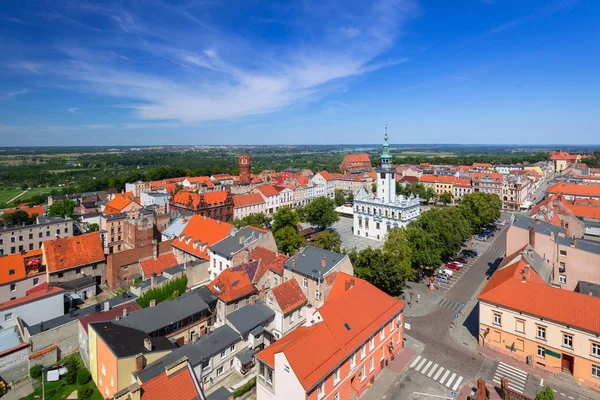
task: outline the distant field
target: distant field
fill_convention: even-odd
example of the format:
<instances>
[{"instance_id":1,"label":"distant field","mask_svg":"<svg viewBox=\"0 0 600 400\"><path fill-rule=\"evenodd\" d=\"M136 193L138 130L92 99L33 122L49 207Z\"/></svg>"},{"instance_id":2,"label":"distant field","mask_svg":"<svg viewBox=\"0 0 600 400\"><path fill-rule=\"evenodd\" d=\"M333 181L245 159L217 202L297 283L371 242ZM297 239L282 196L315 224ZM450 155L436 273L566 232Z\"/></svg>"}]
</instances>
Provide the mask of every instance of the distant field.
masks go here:
<instances>
[{"instance_id":1,"label":"distant field","mask_svg":"<svg viewBox=\"0 0 600 400\"><path fill-rule=\"evenodd\" d=\"M0 190L0 204L2 204L8 201L23 191L19 190L21 189L9 189L5 190Z\"/></svg>"},{"instance_id":2,"label":"distant field","mask_svg":"<svg viewBox=\"0 0 600 400\"><path fill-rule=\"evenodd\" d=\"M69 169L52 169L47 171L47 172L52 173L60 173L74 171L72 172L83 171L87 169L85 168L71 168Z\"/></svg>"},{"instance_id":3,"label":"distant field","mask_svg":"<svg viewBox=\"0 0 600 400\"><path fill-rule=\"evenodd\" d=\"M24 194L17 199L17 203L25 202L27 201L36 195L45 193L49 194L54 189L61 189L58 187L50 187L48 188L45 187L41 188L34 188L29 190ZM4 204L22 192L20 189L10 189L6 190L0 190L0 204Z\"/></svg>"},{"instance_id":4,"label":"distant field","mask_svg":"<svg viewBox=\"0 0 600 400\"><path fill-rule=\"evenodd\" d=\"M409 157L413 156L420 157L418 156L433 157L449 157L456 156L456 154L449 152L402 152L400 153L395 153L394 156L397 157Z\"/></svg>"}]
</instances>

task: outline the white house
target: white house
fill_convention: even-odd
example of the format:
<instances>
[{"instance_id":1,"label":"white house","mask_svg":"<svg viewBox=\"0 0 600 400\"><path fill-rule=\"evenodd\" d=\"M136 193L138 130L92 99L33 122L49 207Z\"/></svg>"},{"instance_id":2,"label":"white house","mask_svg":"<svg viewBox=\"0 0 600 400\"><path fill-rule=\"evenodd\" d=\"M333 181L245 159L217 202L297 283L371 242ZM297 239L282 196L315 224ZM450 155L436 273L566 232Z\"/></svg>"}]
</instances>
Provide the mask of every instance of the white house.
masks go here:
<instances>
[{"instance_id":1,"label":"white house","mask_svg":"<svg viewBox=\"0 0 600 400\"><path fill-rule=\"evenodd\" d=\"M266 214L266 203L263 197L260 193L248 193L250 194L237 195L233 196L234 206L234 219L241 219L247 216L254 214Z\"/></svg>"},{"instance_id":2,"label":"white house","mask_svg":"<svg viewBox=\"0 0 600 400\"><path fill-rule=\"evenodd\" d=\"M332 199L335 197L335 183L333 178L329 172L325 171L320 171L312 177L310 182L315 185L322 185L325 189L325 195Z\"/></svg>"},{"instance_id":3,"label":"white house","mask_svg":"<svg viewBox=\"0 0 600 400\"><path fill-rule=\"evenodd\" d=\"M274 214L280 206L280 192L276 189L274 185L267 184L256 187L252 192L261 194L265 202L266 215Z\"/></svg>"}]
</instances>

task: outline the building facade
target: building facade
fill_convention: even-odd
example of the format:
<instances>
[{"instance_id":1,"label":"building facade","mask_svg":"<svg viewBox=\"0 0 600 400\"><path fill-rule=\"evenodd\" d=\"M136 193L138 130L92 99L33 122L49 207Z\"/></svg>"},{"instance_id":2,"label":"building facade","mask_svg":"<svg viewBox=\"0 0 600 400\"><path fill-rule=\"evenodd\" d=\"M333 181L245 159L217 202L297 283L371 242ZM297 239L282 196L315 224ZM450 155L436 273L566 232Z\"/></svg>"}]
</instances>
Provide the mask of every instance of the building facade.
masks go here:
<instances>
[{"instance_id":1,"label":"building facade","mask_svg":"<svg viewBox=\"0 0 600 400\"><path fill-rule=\"evenodd\" d=\"M73 235L73 220L56 217L38 217L36 224L23 226L6 226L0 230L0 256L16 254L25 251L37 250L41 248L43 242L59 238L69 237Z\"/></svg>"}]
</instances>

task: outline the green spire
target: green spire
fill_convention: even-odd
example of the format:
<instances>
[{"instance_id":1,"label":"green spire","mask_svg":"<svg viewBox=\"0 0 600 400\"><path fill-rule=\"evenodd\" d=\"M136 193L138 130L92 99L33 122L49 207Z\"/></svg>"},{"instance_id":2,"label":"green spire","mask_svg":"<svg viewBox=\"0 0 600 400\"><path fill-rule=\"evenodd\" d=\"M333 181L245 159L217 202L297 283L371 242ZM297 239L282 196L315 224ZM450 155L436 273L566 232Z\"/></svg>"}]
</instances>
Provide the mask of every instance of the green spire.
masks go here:
<instances>
[{"instance_id":1,"label":"green spire","mask_svg":"<svg viewBox=\"0 0 600 400\"><path fill-rule=\"evenodd\" d=\"M389 166L387 167L391 166L392 162L392 157L389 151L388 137L387 130L387 122L386 122L384 139L383 150L380 159L381 159L382 167Z\"/></svg>"}]
</instances>

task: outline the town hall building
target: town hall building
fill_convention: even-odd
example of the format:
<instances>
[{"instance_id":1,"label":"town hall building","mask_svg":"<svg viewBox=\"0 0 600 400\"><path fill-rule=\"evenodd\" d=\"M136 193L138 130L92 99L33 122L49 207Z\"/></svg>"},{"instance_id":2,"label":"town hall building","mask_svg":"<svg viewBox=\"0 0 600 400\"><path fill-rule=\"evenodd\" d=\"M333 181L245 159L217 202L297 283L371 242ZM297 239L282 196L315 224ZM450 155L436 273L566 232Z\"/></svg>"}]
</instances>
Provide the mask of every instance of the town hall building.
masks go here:
<instances>
[{"instance_id":1,"label":"town hall building","mask_svg":"<svg viewBox=\"0 0 600 400\"><path fill-rule=\"evenodd\" d=\"M353 231L355 235L382 241L390 229L398 227L404 227L413 220L420 216L420 197L396 195L396 172L392 167L392 157L389 150L387 127L381 157L381 167L377 171L375 194L362 188L354 198L354 216Z\"/></svg>"}]
</instances>

